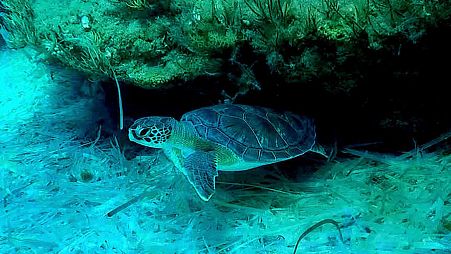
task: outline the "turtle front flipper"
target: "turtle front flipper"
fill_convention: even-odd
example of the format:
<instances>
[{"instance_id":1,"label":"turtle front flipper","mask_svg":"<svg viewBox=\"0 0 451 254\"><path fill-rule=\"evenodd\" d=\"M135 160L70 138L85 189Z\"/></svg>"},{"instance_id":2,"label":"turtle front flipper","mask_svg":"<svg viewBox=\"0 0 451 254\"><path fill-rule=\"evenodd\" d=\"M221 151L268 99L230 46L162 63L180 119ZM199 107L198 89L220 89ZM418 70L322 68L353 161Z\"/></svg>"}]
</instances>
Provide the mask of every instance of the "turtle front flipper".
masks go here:
<instances>
[{"instance_id":1,"label":"turtle front flipper","mask_svg":"<svg viewBox=\"0 0 451 254\"><path fill-rule=\"evenodd\" d=\"M215 177L218 176L218 171L216 167L215 157L213 154L206 152L195 152L187 157L184 162L184 172L190 183L191 183L202 200L207 201L211 198L215 191Z\"/></svg>"}]
</instances>

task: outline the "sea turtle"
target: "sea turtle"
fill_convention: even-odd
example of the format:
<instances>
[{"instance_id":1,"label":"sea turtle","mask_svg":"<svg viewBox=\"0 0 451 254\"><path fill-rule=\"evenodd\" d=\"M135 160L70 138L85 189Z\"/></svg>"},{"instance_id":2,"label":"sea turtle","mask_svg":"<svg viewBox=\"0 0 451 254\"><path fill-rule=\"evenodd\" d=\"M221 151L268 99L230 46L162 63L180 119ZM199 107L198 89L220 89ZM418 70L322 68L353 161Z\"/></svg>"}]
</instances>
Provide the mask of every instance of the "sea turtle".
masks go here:
<instances>
[{"instance_id":1,"label":"sea turtle","mask_svg":"<svg viewBox=\"0 0 451 254\"><path fill-rule=\"evenodd\" d=\"M261 107L233 104L223 104L201 108L184 114L179 122L171 117L152 116L141 118L135 121L129 129L129 139L139 144L150 147L163 149L165 154L186 177L193 186L202 200L208 201L215 192L215 179L218 174L218 170L227 171L237 171L246 170L294 158L310 151L316 152L326 156L323 149L315 142L316 135L313 121L306 117L299 116L289 112L280 113L270 109Z\"/></svg>"}]
</instances>

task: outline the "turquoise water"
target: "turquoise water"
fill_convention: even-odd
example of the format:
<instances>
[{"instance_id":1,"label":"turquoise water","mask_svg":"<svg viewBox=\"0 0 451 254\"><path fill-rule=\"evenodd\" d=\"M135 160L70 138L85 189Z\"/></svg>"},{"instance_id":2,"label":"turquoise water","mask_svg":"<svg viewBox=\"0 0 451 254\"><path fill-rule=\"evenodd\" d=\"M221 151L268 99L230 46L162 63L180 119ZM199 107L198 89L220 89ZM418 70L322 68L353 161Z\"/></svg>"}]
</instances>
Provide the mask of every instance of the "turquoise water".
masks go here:
<instances>
[{"instance_id":1,"label":"turquoise water","mask_svg":"<svg viewBox=\"0 0 451 254\"><path fill-rule=\"evenodd\" d=\"M449 48L449 3L416 2L407 6L401 2L373 1L371 5L354 1L161 1L65 1L59 2L6 0L1 2L0 84L0 253L448 253L451 248L450 197L451 156L449 146L451 112L446 87L448 65L439 63L451 56ZM128 129L137 118L153 115L179 118L188 111L222 103L235 103L274 108L277 112L286 110L313 118L317 128L316 139L324 147L330 159L310 153L292 160L240 172L218 172L215 192L208 202L201 200L190 182L163 151L135 144L129 140ZM363 10L373 10L365 19Z\"/></svg>"},{"instance_id":2,"label":"turquoise water","mask_svg":"<svg viewBox=\"0 0 451 254\"><path fill-rule=\"evenodd\" d=\"M430 153L403 159L388 154L384 155L359 154L359 159L342 158L328 164L318 164L314 174L300 174L295 178L287 178L287 171L304 170L302 164L312 165L309 160L249 171L220 174L216 196L208 202L201 201L181 173L176 171L162 153L151 150L131 158L124 157L132 149L115 137L104 133L95 119L104 117L101 98L82 92L83 83L51 78L47 65L30 60L34 52L23 49L15 51L7 50L1 52L3 90L1 94L2 111L1 154L1 191L2 195L0 248L2 253L267 253L291 253L300 235L311 226L325 219L332 219L340 225L344 243L340 241L338 230L330 223L315 229L300 241L299 251L311 253L366 253L370 247L371 252L428 253L432 248L443 254L450 244L447 229L450 157ZM131 200L131 206L120 206ZM56 73L66 78L72 76Z\"/></svg>"}]
</instances>

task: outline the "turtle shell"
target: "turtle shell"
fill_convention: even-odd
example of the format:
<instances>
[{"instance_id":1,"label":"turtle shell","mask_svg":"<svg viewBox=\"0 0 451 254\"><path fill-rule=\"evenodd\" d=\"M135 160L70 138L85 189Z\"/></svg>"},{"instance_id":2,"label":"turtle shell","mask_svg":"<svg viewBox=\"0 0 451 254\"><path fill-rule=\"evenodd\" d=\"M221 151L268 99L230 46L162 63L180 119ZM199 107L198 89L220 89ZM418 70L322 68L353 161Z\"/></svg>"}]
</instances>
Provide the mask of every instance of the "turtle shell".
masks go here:
<instances>
[{"instance_id":1,"label":"turtle shell","mask_svg":"<svg viewBox=\"0 0 451 254\"><path fill-rule=\"evenodd\" d=\"M232 104L223 104L201 108L187 113L182 116L181 121L192 125L195 131L198 136L230 149L246 162L260 162L264 163L273 162L289 159L303 154L310 150L315 143L315 139L316 135L313 121L308 118L299 116L289 112L284 112L280 113L270 109L261 107Z\"/></svg>"}]
</instances>

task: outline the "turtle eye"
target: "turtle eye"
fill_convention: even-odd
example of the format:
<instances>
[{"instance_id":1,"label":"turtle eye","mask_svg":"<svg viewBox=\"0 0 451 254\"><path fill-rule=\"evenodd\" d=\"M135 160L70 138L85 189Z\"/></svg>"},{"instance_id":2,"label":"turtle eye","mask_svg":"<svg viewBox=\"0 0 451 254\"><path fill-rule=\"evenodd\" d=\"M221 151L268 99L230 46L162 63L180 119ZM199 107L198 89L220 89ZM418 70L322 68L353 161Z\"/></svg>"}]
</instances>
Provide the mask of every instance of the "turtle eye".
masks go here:
<instances>
[{"instance_id":1,"label":"turtle eye","mask_svg":"<svg viewBox=\"0 0 451 254\"><path fill-rule=\"evenodd\" d=\"M139 129L138 135L142 137L142 136L146 136L148 134L149 130L150 129L141 129L140 131Z\"/></svg>"}]
</instances>

